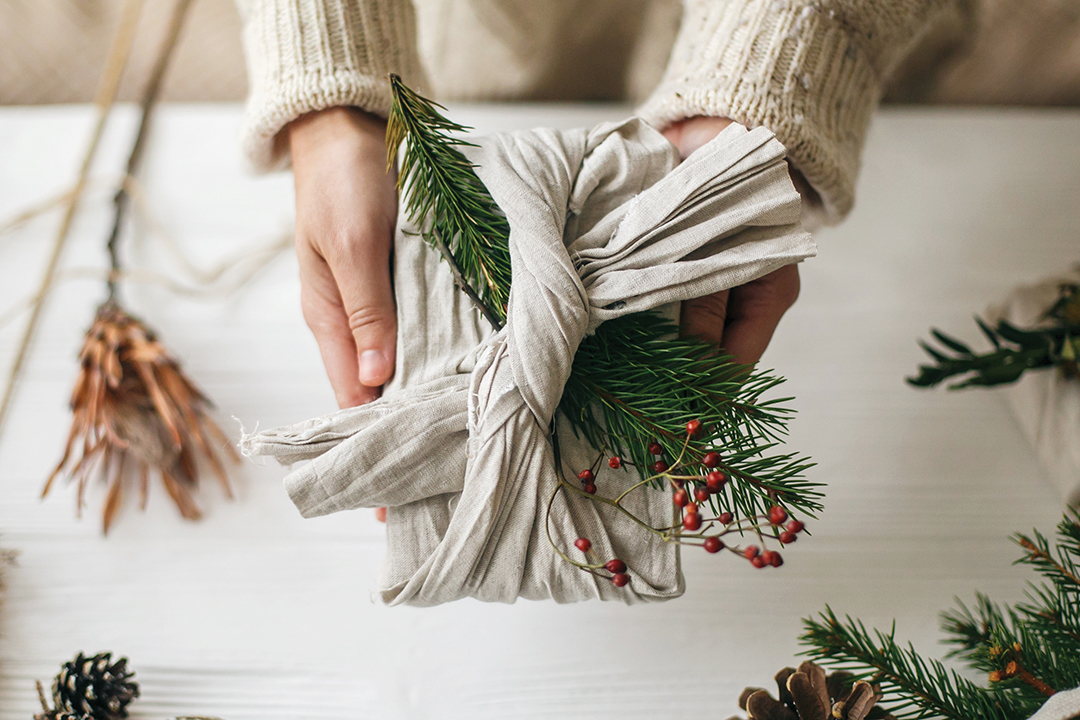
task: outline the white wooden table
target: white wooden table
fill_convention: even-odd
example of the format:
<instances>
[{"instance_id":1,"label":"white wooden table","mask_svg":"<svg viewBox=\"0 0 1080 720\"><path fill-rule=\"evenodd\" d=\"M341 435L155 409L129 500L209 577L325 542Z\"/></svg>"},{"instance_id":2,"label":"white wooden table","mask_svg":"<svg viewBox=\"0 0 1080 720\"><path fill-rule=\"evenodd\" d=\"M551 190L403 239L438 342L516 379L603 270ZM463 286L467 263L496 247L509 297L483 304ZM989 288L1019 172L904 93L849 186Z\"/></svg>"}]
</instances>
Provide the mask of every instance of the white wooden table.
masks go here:
<instances>
[{"instance_id":1,"label":"white wooden table","mask_svg":"<svg viewBox=\"0 0 1080 720\"><path fill-rule=\"evenodd\" d=\"M918 392L903 383L922 357L915 342L932 324L974 340L972 315L1016 284L1055 272L1080 258L1080 112L888 110L877 118L867 147L857 209L843 227L819 233L820 257L803 265L803 297L784 321L763 362L786 376L798 410L790 442L819 462L812 476L829 484L824 515L786 556L784 569L760 572L725 555L684 554L689 589L681 600L652 606L457 603L433 609L385 608L369 599L384 549L383 528L368 510L303 521L283 494L280 467L247 463L234 474L240 498L229 504L209 481L200 497L207 518L197 524L183 522L159 485L145 514L128 504L107 540L99 531L100 488L83 520L75 521L70 488L38 501L41 484L59 455L69 422L66 404L76 369L75 356L101 294L98 280L65 281L50 300L0 447L0 544L21 552L0 617L0 720L28 719L37 707L33 679L48 680L75 652L109 650L129 657L144 691L133 718L212 713L233 720L285 718L620 718L725 718L745 684L770 685L773 672L794 661L801 618L830 605L882 627L896 617L898 634L928 653L938 653L937 613L980 589L1005 602L1020 599L1026 571L1009 565L1018 553L1006 536L1036 526L1051 531L1063 508L995 393ZM218 416L229 430L288 424L333 409L333 399L314 343L300 318L295 260L285 252L243 289L224 299L190 299L149 283L126 287L127 304L154 326L220 408ZM237 149L238 106L175 106L161 111L143 176L155 212L204 267L250 243L288 231L293 213L290 176L246 176ZM93 116L87 107L0 110L0 219L70 183ZM101 244L110 222L109 183L123 165L136 114L127 106L112 120L94 177L103 179L77 219L64 267L103 266ZM59 218L54 212L0 239L0 309L33 291ZM621 116L620 107L453 107L454 118L486 131L544 124L568 127ZM145 231L132 251L133 264L177 273ZM9 365L22 319L0 331L0 369Z\"/></svg>"}]
</instances>

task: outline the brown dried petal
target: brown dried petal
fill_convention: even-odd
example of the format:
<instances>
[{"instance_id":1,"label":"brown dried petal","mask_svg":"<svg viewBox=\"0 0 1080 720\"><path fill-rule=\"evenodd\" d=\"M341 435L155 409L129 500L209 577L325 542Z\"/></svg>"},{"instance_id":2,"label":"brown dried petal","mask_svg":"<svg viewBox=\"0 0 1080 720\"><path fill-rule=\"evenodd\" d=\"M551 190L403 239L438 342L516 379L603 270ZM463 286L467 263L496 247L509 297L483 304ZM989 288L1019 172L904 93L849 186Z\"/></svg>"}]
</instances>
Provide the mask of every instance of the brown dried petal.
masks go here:
<instances>
[{"instance_id":1,"label":"brown dried petal","mask_svg":"<svg viewBox=\"0 0 1080 720\"><path fill-rule=\"evenodd\" d=\"M809 676L800 670L789 677L787 684L792 696L801 720L829 720L830 705L827 701L823 703L820 695L813 685Z\"/></svg>"},{"instance_id":2,"label":"brown dried petal","mask_svg":"<svg viewBox=\"0 0 1080 720\"><path fill-rule=\"evenodd\" d=\"M789 677L796 672L794 668L789 667L785 667L778 672L774 677L778 687L778 697L780 702L794 710L794 701L787 687L787 682Z\"/></svg>"},{"instance_id":3,"label":"brown dried petal","mask_svg":"<svg viewBox=\"0 0 1080 720\"><path fill-rule=\"evenodd\" d=\"M825 671L820 666L808 661L802 663L799 668L799 672L805 673L810 680L811 685L817 694L821 704L827 708L831 706L831 699L828 692L828 685Z\"/></svg>"},{"instance_id":4,"label":"brown dried petal","mask_svg":"<svg viewBox=\"0 0 1080 720\"><path fill-rule=\"evenodd\" d=\"M845 700L838 716L834 707L834 716L847 720L864 720L876 701L875 693L871 686L865 681L859 681L854 686L849 696Z\"/></svg>"},{"instance_id":5,"label":"brown dried petal","mask_svg":"<svg viewBox=\"0 0 1080 720\"><path fill-rule=\"evenodd\" d=\"M850 693L852 682L854 677L852 673L844 671L836 671L827 676L827 688L830 699L834 702L842 700Z\"/></svg>"},{"instance_id":6,"label":"brown dried petal","mask_svg":"<svg viewBox=\"0 0 1080 720\"><path fill-rule=\"evenodd\" d=\"M751 687L747 687L742 692L738 700L738 704L741 710L747 710L747 706L746 704L749 697L756 692L765 692L764 688Z\"/></svg>"},{"instance_id":7,"label":"brown dried petal","mask_svg":"<svg viewBox=\"0 0 1080 720\"><path fill-rule=\"evenodd\" d=\"M800 720L800 716L772 697L766 691L762 690L749 695L746 702L746 709L751 720ZM827 720L824 716L821 720Z\"/></svg>"}]
</instances>

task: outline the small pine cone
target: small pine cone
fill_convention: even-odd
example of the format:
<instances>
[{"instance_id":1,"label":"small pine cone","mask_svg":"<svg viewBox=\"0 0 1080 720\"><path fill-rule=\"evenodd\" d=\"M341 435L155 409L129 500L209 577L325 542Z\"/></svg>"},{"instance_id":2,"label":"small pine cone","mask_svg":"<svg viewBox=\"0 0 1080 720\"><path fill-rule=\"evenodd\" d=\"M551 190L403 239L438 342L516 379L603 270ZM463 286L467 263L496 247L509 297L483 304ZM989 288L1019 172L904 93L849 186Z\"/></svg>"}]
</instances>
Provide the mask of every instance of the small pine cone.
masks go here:
<instances>
[{"instance_id":1,"label":"small pine cone","mask_svg":"<svg viewBox=\"0 0 1080 720\"><path fill-rule=\"evenodd\" d=\"M53 683L53 702L57 712L69 713L75 716L84 715L93 720L119 720L127 717L126 705L139 695L138 685L129 679L135 675L126 668L127 658L120 658L116 663L111 663L111 653L101 653L89 658L80 653L74 660L65 664Z\"/></svg>"},{"instance_id":2,"label":"small pine cone","mask_svg":"<svg viewBox=\"0 0 1080 720\"><path fill-rule=\"evenodd\" d=\"M784 668L774 677L777 683L779 700L775 699L765 690L747 687L739 699L739 706L748 712L749 720L896 720L891 715L874 705L882 697L878 689L863 681L854 681L850 673L839 671L827 676L822 668L811 662L803 662L798 669Z\"/></svg>"},{"instance_id":3,"label":"small pine cone","mask_svg":"<svg viewBox=\"0 0 1080 720\"><path fill-rule=\"evenodd\" d=\"M34 715L34 720L93 720L92 716L78 713L71 713L55 710L52 710Z\"/></svg>"}]
</instances>

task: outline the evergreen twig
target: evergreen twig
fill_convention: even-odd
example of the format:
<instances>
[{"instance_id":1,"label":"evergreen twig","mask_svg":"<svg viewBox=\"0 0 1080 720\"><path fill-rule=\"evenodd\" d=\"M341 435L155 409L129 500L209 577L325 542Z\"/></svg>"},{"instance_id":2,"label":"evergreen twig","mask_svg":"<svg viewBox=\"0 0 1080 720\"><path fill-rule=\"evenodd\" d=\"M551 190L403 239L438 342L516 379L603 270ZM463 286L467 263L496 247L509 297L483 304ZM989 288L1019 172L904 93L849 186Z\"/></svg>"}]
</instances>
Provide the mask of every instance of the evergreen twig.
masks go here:
<instances>
[{"instance_id":1,"label":"evergreen twig","mask_svg":"<svg viewBox=\"0 0 1080 720\"><path fill-rule=\"evenodd\" d=\"M1056 691L1080 687L1080 511L1071 508L1057 527L1058 542L1056 548L1040 533L1014 535L1014 540L1025 552L1016 562L1029 565L1042 575L1046 582L1029 588L1027 603L1001 607L980 593L972 609L958 601L958 608L942 614L942 628L954 648L948 655L987 675L988 686L983 687L964 679L937 661L923 659L910 647L899 647L893 633L871 632L851 617L841 622L829 608L817 618L804 620L805 632L801 640L809 647L806 654L880 684L884 693L882 705L901 720L920 718L1014 720L1026 720Z\"/></svg>"},{"instance_id":2,"label":"evergreen twig","mask_svg":"<svg viewBox=\"0 0 1080 720\"><path fill-rule=\"evenodd\" d=\"M1044 315L1045 325L1030 329L1021 329L1002 319L992 329L979 317L974 318L981 331L993 346L993 351L978 354L968 345L936 329L930 331L940 347L936 348L921 340L919 344L935 362L931 365L920 365L918 375L907 380L916 387L933 387L950 378L964 376L960 381L950 385L948 389L960 389L976 386L993 386L1015 382L1027 370L1057 366L1069 376L1080 376L1080 285L1066 284L1061 286L1061 297Z\"/></svg>"}]
</instances>

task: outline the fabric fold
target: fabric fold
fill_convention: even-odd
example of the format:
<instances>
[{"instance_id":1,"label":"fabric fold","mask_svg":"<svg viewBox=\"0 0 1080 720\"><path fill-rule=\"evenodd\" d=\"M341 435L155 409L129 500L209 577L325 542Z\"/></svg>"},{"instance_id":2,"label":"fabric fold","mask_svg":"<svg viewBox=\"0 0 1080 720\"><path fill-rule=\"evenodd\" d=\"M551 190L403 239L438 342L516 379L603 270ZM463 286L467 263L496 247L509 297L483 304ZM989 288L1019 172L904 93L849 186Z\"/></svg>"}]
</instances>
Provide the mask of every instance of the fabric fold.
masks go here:
<instances>
[{"instance_id":1,"label":"fabric fold","mask_svg":"<svg viewBox=\"0 0 1080 720\"><path fill-rule=\"evenodd\" d=\"M388 505L388 551L380 594L387 604L433 605L466 597L502 602L524 599L641 601L676 598L684 589L677 545L665 544L614 509L577 493L560 492L550 433L553 425L559 433L562 470L568 477L593 464L597 455L556 412L579 342L604 321L733 287L814 254L813 240L798 225L800 205L784 164L784 149L767 130L732 126L680 165L675 149L644 121L633 119L585 131L535 130L482 138L464 151L509 222L513 282L505 329L495 334L454 288L450 272L407 222L396 232L394 269L399 321L398 371L380 399L368 405L245 438L244 451L288 461L311 459L285 479L291 497L305 517L361 507ZM621 558L629 567L630 585L623 588L569 565L555 549L571 553L577 537L589 537L600 559ZM627 497L627 510L655 527L675 522L669 493L644 487ZM598 480L610 495L638 480L636 472L620 470Z\"/></svg>"}]
</instances>

